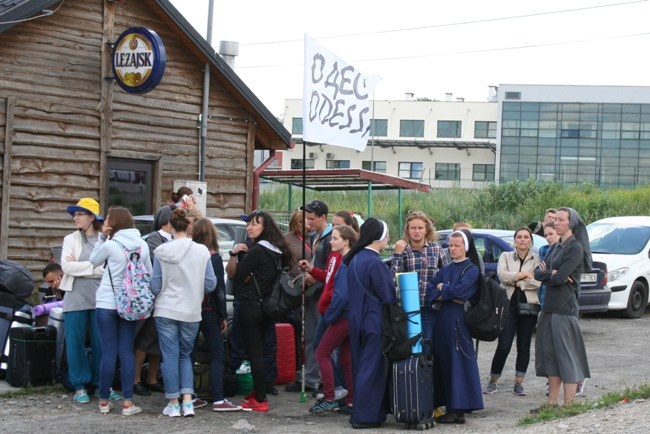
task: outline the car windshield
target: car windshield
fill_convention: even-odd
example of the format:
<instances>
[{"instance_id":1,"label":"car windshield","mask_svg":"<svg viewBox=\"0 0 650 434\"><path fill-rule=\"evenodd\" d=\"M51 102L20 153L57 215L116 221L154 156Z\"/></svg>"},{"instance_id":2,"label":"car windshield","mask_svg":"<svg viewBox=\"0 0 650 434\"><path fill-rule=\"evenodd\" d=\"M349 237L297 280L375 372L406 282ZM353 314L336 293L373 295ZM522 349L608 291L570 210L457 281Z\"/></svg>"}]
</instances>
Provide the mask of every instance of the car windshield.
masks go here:
<instances>
[{"instance_id":1,"label":"car windshield","mask_svg":"<svg viewBox=\"0 0 650 434\"><path fill-rule=\"evenodd\" d=\"M630 255L637 254L645 247L650 237L650 227L642 226L625 225L609 223L595 223L587 226L590 242L591 253L614 254Z\"/></svg>"}]
</instances>

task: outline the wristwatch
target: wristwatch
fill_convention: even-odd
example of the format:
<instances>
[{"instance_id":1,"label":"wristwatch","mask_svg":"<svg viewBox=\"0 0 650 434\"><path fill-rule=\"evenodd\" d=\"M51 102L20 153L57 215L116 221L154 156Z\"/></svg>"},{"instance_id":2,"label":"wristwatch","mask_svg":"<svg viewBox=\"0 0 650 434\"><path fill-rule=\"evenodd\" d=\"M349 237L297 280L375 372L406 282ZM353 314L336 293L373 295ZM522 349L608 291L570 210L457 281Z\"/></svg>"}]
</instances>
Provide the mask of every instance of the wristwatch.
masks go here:
<instances>
[{"instance_id":1,"label":"wristwatch","mask_svg":"<svg viewBox=\"0 0 650 434\"><path fill-rule=\"evenodd\" d=\"M233 250L231 250L230 249L229 254L231 257L237 256L237 253L233 252Z\"/></svg>"}]
</instances>

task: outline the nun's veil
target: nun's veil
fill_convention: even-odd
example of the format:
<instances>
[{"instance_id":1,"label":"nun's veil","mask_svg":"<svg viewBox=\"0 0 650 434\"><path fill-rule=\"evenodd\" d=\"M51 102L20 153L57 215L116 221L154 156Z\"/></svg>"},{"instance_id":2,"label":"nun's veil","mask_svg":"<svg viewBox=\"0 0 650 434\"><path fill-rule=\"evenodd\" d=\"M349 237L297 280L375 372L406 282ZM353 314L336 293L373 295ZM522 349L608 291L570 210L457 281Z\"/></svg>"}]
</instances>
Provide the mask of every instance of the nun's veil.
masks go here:
<instances>
[{"instance_id":1,"label":"nun's veil","mask_svg":"<svg viewBox=\"0 0 650 434\"><path fill-rule=\"evenodd\" d=\"M348 266L353 257L360 251L375 241L379 240L384 232L385 224L383 221L370 217L361 226L359 239L345 257L344 262Z\"/></svg>"},{"instance_id":2,"label":"nun's veil","mask_svg":"<svg viewBox=\"0 0 650 434\"><path fill-rule=\"evenodd\" d=\"M478 253L472 236L469 230L463 228L458 230L463 233L466 237L469 245L469 249L467 251L467 256L474 265L476 265L479 270L481 270L480 262Z\"/></svg>"},{"instance_id":3,"label":"nun's veil","mask_svg":"<svg viewBox=\"0 0 650 434\"><path fill-rule=\"evenodd\" d=\"M592 268L592 258L588 234L585 224L578 213L573 208L563 207L558 209L569 213L569 227L572 231L573 235L583 248L583 272L589 272Z\"/></svg>"}]
</instances>

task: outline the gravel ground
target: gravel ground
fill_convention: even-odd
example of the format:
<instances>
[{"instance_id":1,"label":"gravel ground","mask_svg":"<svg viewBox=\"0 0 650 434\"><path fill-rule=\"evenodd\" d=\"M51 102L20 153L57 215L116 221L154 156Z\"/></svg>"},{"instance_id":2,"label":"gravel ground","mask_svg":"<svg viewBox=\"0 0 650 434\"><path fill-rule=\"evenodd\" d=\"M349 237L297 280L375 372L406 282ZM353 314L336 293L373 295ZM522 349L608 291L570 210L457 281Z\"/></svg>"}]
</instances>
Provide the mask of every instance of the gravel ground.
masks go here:
<instances>
[{"instance_id":1,"label":"gravel ground","mask_svg":"<svg viewBox=\"0 0 650 434\"><path fill-rule=\"evenodd\" d=\"M196 417L171 419L160 414L165 402L162 393L148 397L136 397L136 404L143 408L143 414L124 418L114 409L112 414L103 416L98 413L96 399L87 405L73 404L71 393L61 394L35 395L17 398L0 398L0 433L15 433L54 432L63 433L93 432L112 433L156 433L173 431L177 433L215 432L306 433L347 433L359 431L350 429L347 417L336 414L313 416L306 413L313 400L299 404L298 394L286 392L279 386L280 395L269 398L271 410L268 414L250 413L214 413L208 409L198 409ZM433 430L457 433L488 432L501 433L618 433L647 433L650 429L650 403L643 401L620 404L612 408L595 410L571 418L525 426L517 426L518 421L545 401L544 390L545 379L534 377L534 355L529 368L529 377L525 384L528 395L524 397L515 396L512 392L514 372L514 351L508 360L498 392L488 396L484 395L485 409L468 416L466 425L437 425ZM650 348L647 344L647 331L650 325L650 313L638 320L626 320L607 314L584 317L581 322L586 343L592 375L586 386L586 396L578 399L594 402L603 394L650 382L650 364L646 363L650 355ZM495 347L495 343L481 343L479 354L479 366L482 377L487 380L491 358ZM387 423L380 429L366 432L392 433L405 432L404 426L393 421L392 416L388 415Z\"/></svg>"}]
</instances>

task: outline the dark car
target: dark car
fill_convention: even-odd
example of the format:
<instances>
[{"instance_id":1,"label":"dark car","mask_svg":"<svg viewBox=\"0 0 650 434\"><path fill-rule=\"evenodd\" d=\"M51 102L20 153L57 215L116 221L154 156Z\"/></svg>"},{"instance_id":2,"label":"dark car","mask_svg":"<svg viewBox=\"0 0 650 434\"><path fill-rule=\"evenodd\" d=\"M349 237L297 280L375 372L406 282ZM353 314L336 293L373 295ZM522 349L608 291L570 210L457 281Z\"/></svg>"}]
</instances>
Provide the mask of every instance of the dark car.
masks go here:
<instances>
[{"instance_id":1,"label":"dark car","mask_svg":"<svg viewBox=\"0 0 650 434\"><path fill-rule=\"evenodd\" d=\"M607 270L606 264L602 262L594 262L592 270L581 275L581 284L579 300L580 313L604 312L608 310L608 306L611 296L611 291L606 284ZM514 250L514 231L491 229L472 229L472 233L477 250L483 259L486 273L496 273L499 257L504 252ZM439 237L438 243L443 247L447 247L447 239L453 230L442 230L437 232ZM533 235L533 251L538 251L540 247L548 243L539 235Z\"/></svg>"}]
</instances>

